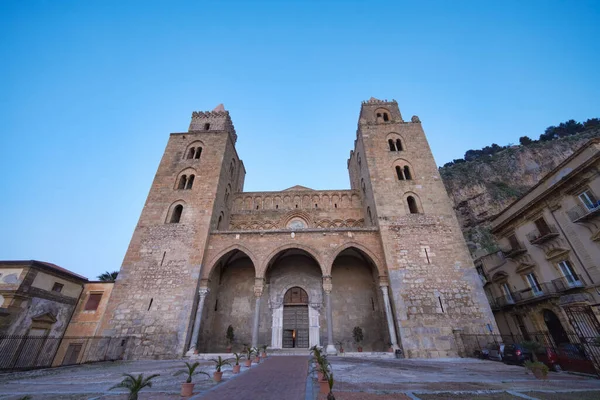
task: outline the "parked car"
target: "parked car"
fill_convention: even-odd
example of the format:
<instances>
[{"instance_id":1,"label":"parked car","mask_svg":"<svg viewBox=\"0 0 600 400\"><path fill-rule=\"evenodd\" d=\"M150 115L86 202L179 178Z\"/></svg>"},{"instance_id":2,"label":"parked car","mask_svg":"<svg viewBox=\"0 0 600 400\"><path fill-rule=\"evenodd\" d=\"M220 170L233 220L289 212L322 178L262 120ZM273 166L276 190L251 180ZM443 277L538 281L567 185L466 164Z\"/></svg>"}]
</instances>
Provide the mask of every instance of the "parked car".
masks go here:
<instances>
[{"instance_id":1,"label":"parked car","mask_svg":"<svg viewBox=\"0 0 600 400\"><path fill-rule=\"evenodd\" d=\"M503 360L504 354L505 344L491 343L486 346L487 354L488 352L488 357L490 360L501 361Z\"/></svg>"},{"instance_id":2,"label":"parked car","mask_svg":"<svg viewBox=\"0 0 600 400\"><path fill-rule=\"evenodd\" d=\"M521 344L511 344L505 346L503 359L504 363L522 365L526 361L533 361L533 357L531 352L523 347ZM557 372L562 370L556 353L551 348L543 347L540 352L536 353L537 359L547 365L552 370Z\"/></svg>"}]
</instances>

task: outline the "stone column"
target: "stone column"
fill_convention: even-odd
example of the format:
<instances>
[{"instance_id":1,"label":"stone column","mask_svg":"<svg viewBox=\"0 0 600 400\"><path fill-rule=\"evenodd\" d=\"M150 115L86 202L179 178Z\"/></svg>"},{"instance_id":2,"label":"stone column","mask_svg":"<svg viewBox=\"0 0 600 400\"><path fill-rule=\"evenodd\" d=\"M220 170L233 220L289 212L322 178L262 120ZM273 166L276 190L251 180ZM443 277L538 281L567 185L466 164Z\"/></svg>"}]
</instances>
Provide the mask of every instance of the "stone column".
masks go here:
<instances>
[{"instance_id":1,"label":"stone column","mask_svg":"<svg viewBox=\"0 0 600 400\"><path fill-rule=\"evenodd\" d=\"M191 340L189 349L187 353L188 356L196 353L196 349L198 340L200 327L204 301L210 290L206 287L204 287L199 289L199 295L197 309L195 317Z\"/></svg>"},{"instance_id":2,"label":"stone column","mask_svg":"<svg viewBox=\"0 0 600 400\"><path fill-rule=\"evenodd\" d=\"M260 303L263 290L263 286L262 279L258 283L258 279L256 279L254 288L255 304L255 309L253 325L251 347L258 347L259 322L260 312Z\"/></svg>"},{"instance_id":3,"label":"stone column","mask_svg":"<svg viewBox=\"0 0 600 400\"><path fill-rule=\"evenodd\" d=\"M386 317L390 339L390 341L394 350L398 350L400 348L397 342L397 336L394 322L393 315L389 298L389 293L388 286L387 282L384 283L380 282L380 286L383 296Z\"/></svg>"},{"instance_id":4,"label":"stone column","mask_svg":"<svg viewBox=\"0 0 600 400\"><path fill-rule=\"evenodd\" d=\"M331 276L323 276L323 289L325 294L326 308L327 327L328 333L328 342L326 352L328 354L336 355L337 351L334 344L333 335L333 327L332 314L331 299L330 295L332 290L332 285Z\"/></svg>"}]
</instances>

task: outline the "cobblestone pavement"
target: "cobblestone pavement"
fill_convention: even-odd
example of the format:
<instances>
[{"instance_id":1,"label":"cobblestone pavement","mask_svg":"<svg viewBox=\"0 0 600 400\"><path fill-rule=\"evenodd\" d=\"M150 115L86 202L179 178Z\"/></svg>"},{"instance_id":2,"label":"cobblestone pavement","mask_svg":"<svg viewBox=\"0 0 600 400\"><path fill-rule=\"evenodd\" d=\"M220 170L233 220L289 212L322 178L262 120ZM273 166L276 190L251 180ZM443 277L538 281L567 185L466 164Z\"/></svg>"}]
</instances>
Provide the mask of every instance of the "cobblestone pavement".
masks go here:
<instances>
[{"instance_id":1,"label":"cobblestone pavement","mask_svg":"<svg viewBox=\"0 0 600 400\"><path fill-rule=\"evenodd\" d=\"M335 380L334 392L337 400L475 399L486 400L498 400L531 398L547 400L600 399L600 380L566 373L550 373L546 381L537 380L522 367L505 365L499 362L470 359L389 360L340 357L331 357ZM161 374L154 381L153 388L146 388L140 393L139 400L182 399L179 395L182 376L174 377L173 373L184 366L182 360L111 362L14 373L0 374L0 400L13 400L25 395L31 395L33 400L118 400L127 398L118 391L107 391L110 387L119 382L125 372L135 374ZM194 380L196 384L194 400L231 399L268 399L272 395L285 400L317 399L318 384L314 383L314 397L311 392L305 397L307 357L293 356L271 356L267 360L249 368L243 367L239 375L232 374L230 366L224 369L223 381L218 384L204 376L196 376ZM200 369L212 374L214 367L210 361L202 361Z\"/></svg>"}]
</instances>

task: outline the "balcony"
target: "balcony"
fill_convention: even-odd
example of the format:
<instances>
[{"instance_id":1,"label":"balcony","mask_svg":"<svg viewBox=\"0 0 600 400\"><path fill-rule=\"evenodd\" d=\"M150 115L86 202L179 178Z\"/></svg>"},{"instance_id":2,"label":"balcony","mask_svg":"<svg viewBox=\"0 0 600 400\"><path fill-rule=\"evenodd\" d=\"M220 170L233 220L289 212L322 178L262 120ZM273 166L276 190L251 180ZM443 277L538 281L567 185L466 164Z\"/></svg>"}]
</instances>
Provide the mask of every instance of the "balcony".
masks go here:
<instances>
[{"instance_id":1,"label":"balcony","mask_svg":"<svg viewBox=\"0 0 600 400\"><path fill-rule=\"evenodd\" d=\"M572 222L576 223L580 222L584 222L596 216L600 215L600 202L597 202L594 207L590 207L582 205L578 205L574 207L567 211L567 214Z\"/></svg>"},{"instance_id":2,"label":"balcony","mask_svg":"<svg viewBox=\"0 0 600 400\"><path fill-rule=\"evenodd\" d=\"M537 230L533 231L526 235L530 243L535 245L539 245L544 243L560 235L557 229L554 225L549 225L543 230Z\"/></svg>"},{"instance_id":3,"label":"balcony","mask_svg":"<svg viewBox=\"0 0 600 400\"><path fill-rule=\"evenodd\" d=\"M515 258L527 252L527 250L520 241L514 241L516 242L510 244L512 245L508 248L503 248L502 250L506 258Z\"/></svg>"},{"instance_id":4,"label":"balcony","mask_svg":"<svg viewBox=\"0 0 600 400\"><path fill-rule=\"evenodd\" d=\"M504 295L506 296L501 296L496 298L495 304L497 308L501 308L514 305L515 301L513 296L508 296Z\"/></svg>"},{"instance_id":5,"label":"balcony","mask_svg":"<svg viewBox=\"0 0 600 400\"><path fill-rule=\"evenodd\" d=\"M529 301L533 299L540 299L545 298L548 296L557 294L559 292L552 282L545 282L543 283L539 283L537 287L533 288L528 288L519 292L515 293L515 299L517 303Z\"/></svg>"},{"instance_id":6,"label":"balcony","mask_svg":"<svg viewBox=\"0 0 600 400\"><path fill-rule=\"evenodd\" d=\"M552 283L558 292L565 292L574 289L581 288L586 286L586 283L582 276L577 275L573 275L568 277L563 277L553 280Z\"/></svg>"}]
</instances>

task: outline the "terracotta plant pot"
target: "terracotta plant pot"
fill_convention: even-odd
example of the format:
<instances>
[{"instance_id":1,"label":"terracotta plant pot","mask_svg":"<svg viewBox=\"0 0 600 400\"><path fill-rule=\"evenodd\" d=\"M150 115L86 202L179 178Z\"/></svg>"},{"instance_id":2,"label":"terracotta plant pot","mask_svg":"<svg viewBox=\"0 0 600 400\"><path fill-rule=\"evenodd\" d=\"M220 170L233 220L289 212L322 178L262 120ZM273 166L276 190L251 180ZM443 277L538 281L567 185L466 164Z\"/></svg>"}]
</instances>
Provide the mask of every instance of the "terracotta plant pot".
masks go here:
<instances>
[{"instance_id":1,"label":"terracotta plant pot","mask_svg":"<svg viewBox=\"0 0 600 400\"><path fill-rule=\"evenodd\" d=\"M264 351L261 355L262 358L265 359L267 358L267 353L265 352Z\"/></svg>"},{"instance_id":2,"label":"terracotta plant pot","mask_svg":"<svg viewBox=\"0 0 600 400\"><path fill-rule=\"evenodd\" d=\"M233 373L236 374L240 372L241 365L238 364L233 366Z\"/></svg>"},{"instance_id":3,"label":"terracotta plant pot","mask_svg":"<svg viewBox=\"0 0 600 400\"><path fill-rule=\"evenodd\" d=\"M329 392L329 383L325 380L319 380L320 393L324 394L328 394Z\"/></svg>"},{"instance_id":4,"label":"terracotta plant pot","mask_svg":"<svg viewBox=\"0 0 600 400\"><path fill-rule=\"evenodd\" d=\"M324 380L324 375L322 371L317 371L317 377L319 382Z\"/></svg>"},{"instance_id":5,"label":"terracotta plant pot","mask_svg":"<svg viewBox=\"0 0 600 400\"><path fill-rule=\"evenodd\" d=\"M260 364L260 357L258 356L254 358L254 362L258 364L259 362Z\"/></svg>"},{"instance_id":6,"label":"terracotta plant pot","mask_svg":"<svg viewBox=\"0 0 600 400\"><path fill-rule=\"evenodd\" d=\"M358 348L358 352L362 352L363 350L363 348L359 346Z\"/></svg>"},{"instance_id":7,"label":"terracotta plant pot","mask_svg":"<svg viewBox=\"0 0 600 400\"><path fill-rule=\"evenodd\" d=\"M215 371L213 374L213 378L215 382L220 382L222 379L223 372L221 371Z\"/></svg>"},{"instance_id":8,"label":"terracotta plant pot","mask_svg":"<svg viewBox=\"0 0 600 400\"><path fill-rule=\"evenodd\" d=\"M245 361L245 366L247 367L251 367L252 360L250 359L249 359Z\"/></svg>"},{"instance_id":9,"label":"terracotta plant pot","mask_svg":"<svg viewBox=\"0 0 600 400\"><path fill-rule=\"evenodd\" d=\"M188 397L192 396L193 393L194 383L182 383L182 386L180 395L183 397Z\"/></svg>"},{"instance_id":10,"label":"terracotta plant pot","mask_svg":"<svg viewBox=\"0 0 600 400\"><path fill-rule=\"evenodd\" d=\"M344 351L343 347L340 347L340 348L339 352L342 353L344 353Z\"/></svg>"},{"instance_id":11,"label":"terracotta plant pot","mask_svg":"<svg viewBox=\"0 0 600 400\"><path fill-rule=\"evenodd\" d=\"M233 352L232 351L232 347L230 346L226 348L226 352L229 353Z\"/></svg>"},{"instance_id":12,"label":"terracotta plant pot","mask_svg":"<svg viewBox=\"0 0 600 400\"><path fill-rule=\"evenodd\" d=\"M388 352L393 353L394 351L394 350L391 346L388 350Z\"/></svg>"}]
</instances>

